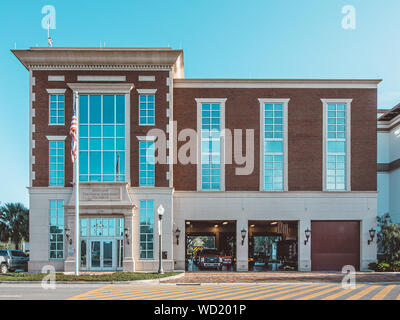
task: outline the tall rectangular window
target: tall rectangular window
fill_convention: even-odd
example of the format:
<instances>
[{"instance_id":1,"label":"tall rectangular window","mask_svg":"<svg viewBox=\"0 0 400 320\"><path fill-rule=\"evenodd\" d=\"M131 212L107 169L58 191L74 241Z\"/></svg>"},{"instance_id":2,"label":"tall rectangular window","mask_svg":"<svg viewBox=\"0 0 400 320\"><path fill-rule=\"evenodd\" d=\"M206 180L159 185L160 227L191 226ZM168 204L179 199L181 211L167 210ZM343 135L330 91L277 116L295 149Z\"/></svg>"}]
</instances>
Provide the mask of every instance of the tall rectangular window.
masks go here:
<instances>
[{"instance_id":1,"label":"tall rectangular window","mask_svg":"<svg viewBox=\"0 0 400 320\"><path fill-rule=\"evenodd\" d=\"M284 144L283 109L284 107L282 103L265 103L264 106L264 170L264 191L283 191L284 189Z\"/></svg>"},{"instance_id":2,"label":"tall rectangular window","mask_svg":"<svg viewBox=\"0 0 400 320\"><path fill-rule=\"evenodd\" d=\"M50 259L64 259L64 210L63 206L64 202L63 200L50 200L50 206L49 229L49 255Z\"/></svg>"},{"instance_id":3,"label":"tall rectangular window","mask_svg":"<svg viewBox=\"0 0 400 320\"><path fill-rule=\"evenodd\" d=\"M79 109L80 125L80 181L114 182L125 181L125 95L80 95Z\"/></svg>"},{"instance_id":4,"label":"tall rectangular window","mask_svg":"<svg viewBox=\"0 0 400 320\"><path fill-rule=\"evenodd\" d=\"M221 105L218 103L202 103L201 106L201 190L221 190Z\"/></svg>"},{"instance_id":5,"label":"tall rectangular window","mask_svg":"<svg viewBox=\"0 0 400 320\"><path fill-rule=\"evenodd\" d=\"M65 123L65 106L64 95L62 94L50 94L49 98L50 100L50 107L49 105L50 114L49 123L52 125L60 124L64 125Z\"/></svg>"},{"instance_id":6,"label":"tall rectangular window","mask_svg":"<svg viewBox=\"0 0 400 320\"><path fill-rule=\"evenodd\" d=\"M153 94L140 94L139 97L139 124L142 125L155 125L155 95Z\"/></svg>"},{"instance_id":7,"label":"tall rectangular window","mask_svg":"<svg viewBox=\"0 0 400 320\"><path fill-rule=\"evenodd\" d=\"M153 259L154 257L154 200L141 200L140 203L140 259Z\"/></svg>"},{"instance_id":8,"label":"tall rectangular window","mask_svg":"<svg viewBox=\"0 0 400 320\"><path fill-rule=\"evenodd\" d=\"M64 186L64 175L65 157L64 155L65 145L64 141L49 141L49 186Z\"/></svg>"},{"instance_id":9,"label":"tall rectangular window","mask_svg":"<svg viewBox=\"0 0 400 320\"><path fill-rule=\"evenodd\" d=\"M154 141L139 141L139 186L155 186L155 145Z\"/></svg>"},{"instance_id":10,"label":"tall rectangular window","mask_svg":"<svg viewBox=\"0 0 400 320\"><path fill-rule=\"evenodd\" d=\"M326 190L331 191L342 191L346 190L346 134L346 104L339 104L327 103L327 117L326 121L327 125L326 140Z\"/></svg>"}]
</instances>

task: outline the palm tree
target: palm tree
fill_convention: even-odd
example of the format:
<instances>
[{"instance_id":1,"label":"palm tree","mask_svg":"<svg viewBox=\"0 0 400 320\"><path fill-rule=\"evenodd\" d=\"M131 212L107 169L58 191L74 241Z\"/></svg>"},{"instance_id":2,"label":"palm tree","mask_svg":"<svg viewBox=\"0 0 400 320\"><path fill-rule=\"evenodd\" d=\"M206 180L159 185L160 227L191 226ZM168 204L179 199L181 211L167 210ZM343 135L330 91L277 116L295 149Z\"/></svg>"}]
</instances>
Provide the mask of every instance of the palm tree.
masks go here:
<instances>
[{"instance_id":1,"label":"palm tree","mask_svg":"<svg viewBox=\"0 0 400 320\"><path fill-rule=\"evenodd\" d=\"M22 240L29 241L29 211L23 204L19 203L7 203L0 207L0 241L4 241L6 242L10 241L15 244L17 249L19 248L19 245Z\"/></svg>"}]
</instances>

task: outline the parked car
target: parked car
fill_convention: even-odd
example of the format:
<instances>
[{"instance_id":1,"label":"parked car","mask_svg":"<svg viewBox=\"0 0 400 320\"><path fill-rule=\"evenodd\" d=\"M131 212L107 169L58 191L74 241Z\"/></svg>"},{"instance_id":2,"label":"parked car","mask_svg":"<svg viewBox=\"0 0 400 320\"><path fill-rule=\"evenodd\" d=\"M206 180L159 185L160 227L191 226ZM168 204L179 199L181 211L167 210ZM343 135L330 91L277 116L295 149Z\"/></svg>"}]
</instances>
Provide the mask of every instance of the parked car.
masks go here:
<instances>
[{"instance_id":1,"label":"parked car","mask_svg":"<svg viewBox=\"0 0 400 320\"><path fill-rule=\"evenodd\" d=\"M25 271L28 271L28 264L29 258L23 251L17 250L2 249L1 251L0 249L0 272L2 273L6 273L9 271L14 271L18 269L21 269Z\"/></svg>"},{"instance_id":2,"label":"parked car","mask_svg":"<svg viewBox=\"0 0 400 320\"><path fill-rule=\"evenodd\" d=\"M199 267L200 269L207 268L213 268L222 269L222 259L219 254L218 250L214 248L206 248L208 249L203 249L199 254Z\"/></svg>"}]
</instances>

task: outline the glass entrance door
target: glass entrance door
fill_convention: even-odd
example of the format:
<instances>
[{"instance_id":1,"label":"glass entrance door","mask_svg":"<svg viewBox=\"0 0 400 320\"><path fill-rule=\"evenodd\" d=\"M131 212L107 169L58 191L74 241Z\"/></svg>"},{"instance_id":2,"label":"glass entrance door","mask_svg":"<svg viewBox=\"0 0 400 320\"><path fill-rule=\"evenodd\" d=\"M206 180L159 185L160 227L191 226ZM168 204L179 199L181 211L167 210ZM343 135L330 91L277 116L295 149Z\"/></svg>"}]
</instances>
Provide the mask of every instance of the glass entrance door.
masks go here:
<instances>
[{"instance_id":1,"label":"glass entrance door","mask_svg":"<svg viewBox=\"0 0 400 320\"><path fill-rule=\"evenodd\" d=\"M91 240L90 243L90 249L88 265L89 265L89 269L94 270L111 270L117 267L116 263L116 259L114 257L115 253L114 246L116 245L116 241L112 240Z\"/></svg>"},{"instance_id":2,"label":"glass entrance door","mask_svg":"<svg viewBox=\"0 0 400 320\"><path fill-rule=\"evenodd\" d=\"M91 268L101 268L101 245L100 247L101 241L91 241L91 245L90 247L91 251L90 256L90 262Z\"/></svg>"},{"instance_id":3,"label":"glass entrance door","mask_svg":"<svg viewBox=\"0 0 400 320\"><path fill-rule=\"evenodd\" d=\"M113 242L115 241L103 241L103 267L106 268L112 268L113 266Z\"/></svg>"}]
</instances>

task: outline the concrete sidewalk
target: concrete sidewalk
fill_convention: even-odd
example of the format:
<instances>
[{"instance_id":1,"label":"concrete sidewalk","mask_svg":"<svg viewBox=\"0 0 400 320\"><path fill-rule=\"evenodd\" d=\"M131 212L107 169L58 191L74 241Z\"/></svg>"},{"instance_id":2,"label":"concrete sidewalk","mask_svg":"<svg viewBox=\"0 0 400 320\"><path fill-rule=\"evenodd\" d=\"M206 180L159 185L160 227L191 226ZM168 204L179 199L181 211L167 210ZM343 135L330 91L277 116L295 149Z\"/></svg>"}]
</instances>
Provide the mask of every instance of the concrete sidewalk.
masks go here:
<instances>
[{"instance_id":1,"label":"concrete sidewalk","mask_svg":"<svg viewBox=\"0 0 400 320\"><path fill-rule=\"evenodd\" d=\"M341 283L345 274L338 272L245 272L241 273L237 272L198 272L194 273L186 273L183 277L172 279L161 279L159 283ZM400 283L400 273L356 272L356 279L357 283L396 283Z\"/></svg>"}]
</instances>

